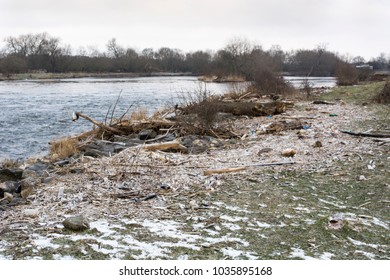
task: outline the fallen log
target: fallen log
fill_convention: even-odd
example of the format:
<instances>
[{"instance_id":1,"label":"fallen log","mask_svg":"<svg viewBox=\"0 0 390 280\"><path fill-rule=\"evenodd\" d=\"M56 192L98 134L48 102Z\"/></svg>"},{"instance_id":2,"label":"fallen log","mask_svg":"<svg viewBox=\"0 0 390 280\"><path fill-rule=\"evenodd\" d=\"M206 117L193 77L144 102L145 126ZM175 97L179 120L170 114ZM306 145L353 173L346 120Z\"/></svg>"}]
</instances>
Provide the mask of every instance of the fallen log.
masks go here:
<instances>
[{"instance_id":1,"label":"fallen log","mask_svg":"<svg viewBox=\"0 0 390 280\"><path fill-rule=\"evenodd\" d=\"M295 162L278 162L276 163L270 163L258 164L243 166L239 167L235 167L219 169L213 169L205 170L204 172L204 176L215 174L219 174L226 173L242 171L252 167L256 167L273 166L282 165L295 164Z\"/></svg>"},{"instance_id":2,"label":"fallen log","mask_svg":"<svg viewBox=\"0 0 390 280\"><path fill-rule=\"evenodd\" d=\"M205 101L197 104L188 106L184 108L181 108L184 114L196 114L204 112L207 108L213 111L213 112L230 113L237 116L243 115L250 116L262 116L275 115L283 113L292 105L291 102L277 101L263 103L259 102L252 102L236 101L232 102L224 101Z\"/></svg>"},{"instance_id":3,"label":"fallen log","mask_svg":"<svg viewBox=\"0 0 390 280\"><path fill-rule=\"evenodd\" d=\"M390 134L378 134L370 133L354 132L342 130L340 130L340 132L354 136L363 137L383 138L390 138Z\"/></svg>"}]
</instances>

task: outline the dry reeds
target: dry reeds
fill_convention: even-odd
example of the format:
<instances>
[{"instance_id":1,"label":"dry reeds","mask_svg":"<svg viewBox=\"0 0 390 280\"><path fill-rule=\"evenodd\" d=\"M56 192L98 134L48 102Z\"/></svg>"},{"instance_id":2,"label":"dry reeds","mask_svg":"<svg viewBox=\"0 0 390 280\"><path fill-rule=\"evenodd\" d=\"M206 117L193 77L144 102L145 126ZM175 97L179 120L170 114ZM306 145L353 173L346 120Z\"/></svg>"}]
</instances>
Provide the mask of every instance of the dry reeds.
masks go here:
<instances>
[{"instance_id":1,"label":"dry reeds","mask_svg":"<svg viewBox=\"0 0 390 280\"><path fill-rule=\"evenodd\" d=\"M69 137L61 139L52 141L50 144L50 156L51 160L59 160L64 159L71 156L75 154L79 151L78 148L77 141L73 138Z\"/></svg>"},{"instance_id":2,"label":"dry reeds","mask_svg":"<svg viewBox=\"0 0 390 280\"><path fill-rule=\"evenodd\" d=\"M148 110L146 108L140 107L133 111L130 117L130 121L143 121L148 119Z\"/></svg>"}]
</instances>

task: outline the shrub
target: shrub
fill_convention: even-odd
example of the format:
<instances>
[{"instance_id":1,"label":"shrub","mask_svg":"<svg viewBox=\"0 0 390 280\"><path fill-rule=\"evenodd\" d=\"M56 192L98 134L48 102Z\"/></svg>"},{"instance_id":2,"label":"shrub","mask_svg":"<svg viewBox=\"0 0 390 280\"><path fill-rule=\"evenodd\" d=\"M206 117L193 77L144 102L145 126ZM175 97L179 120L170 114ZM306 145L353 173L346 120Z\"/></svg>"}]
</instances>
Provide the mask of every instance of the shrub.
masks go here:
<instances>
[{"instance_id":1,"label":"shrub","mask_svg":"<svg viewBox=\"0 0 390 280\"><path fill-rule=\"evenodd\" d=\"M345 86L354 85L358 82L359 74L356 68L349 64L341 61L338 65L336 70L337 84L337 85L341 86Z\"/></svg>"},{"instance_id":2,"label":"shrub","mask_svg":"<svg viewBox=\"0 0 390 280\"><path fill-rule=\"evenodd\" d=\"M263 94L267 94L286 95L296 92L292 85L283 79L283 77L278 76L269 70L264 70L256 73L253 78L253 87L258 91Z\"/></svg>"},{"instance_id":3,"label":"shrub","mask_svg":"<svg viewBox=\"0 0 390 280\"><path fill-rule=\"evenodd\" d=\"M390 80L388 80L385 84L382 90L374 97L374 101L381 104L390 104Z\"/></svg>"}]
</instances>

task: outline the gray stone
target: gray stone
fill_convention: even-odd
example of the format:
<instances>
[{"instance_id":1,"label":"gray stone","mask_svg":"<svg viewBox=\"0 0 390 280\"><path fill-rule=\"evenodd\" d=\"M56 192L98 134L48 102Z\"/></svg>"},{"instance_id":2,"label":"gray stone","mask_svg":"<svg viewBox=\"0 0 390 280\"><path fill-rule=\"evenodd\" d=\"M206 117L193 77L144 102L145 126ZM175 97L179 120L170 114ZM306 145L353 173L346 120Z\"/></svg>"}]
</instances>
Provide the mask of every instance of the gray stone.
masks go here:
<instances>
[{"instance_id":1,"label":"gray stone","mask_svg":"<svg viewBox=\"0 0 390 280\"><path fill-rule=\"evenodd\" d=\"M138 137L141 141L142 140L154 139L157 135L156 131L155 131L152 129L146 129L139 132Z\"/></svg>"},{"instance_id":2,"label":"gray stone","mask_svg":"<svg viewBox=\"0 0 390 280\"><path fill-rule=\"evenodd\" d=\"M77 216L72 216L65 219L63 222L64 227L67 229L75 231L82 231L90 228L88 220L82 215L75 215Z\"/></svg>"},{"instance_id":3,"label":"gray stone","mask_svg":"<svg viewBox=\"0 0 390 280\"><path fill-rule=\"evenodd\" d=\"M49 174L49 164L43 162L39 162L39 161L28 167L23 171L22 178L33 177L47 177Z\"/></svg>"},{"instance_id":4,"label":"gray stone","mask_svg":"<svg viewBox=\"0 0 390 280\"><path fill-rule=\"evenodd\" d=\"M190 136L185 136L179 139L181 144L187 148L190 154L199 154L208 151L211 145L211 141L215 138L205 136L189 135Z\"/></svg>"},{"instance_id":5,"label":"gray stone","mask_svg":"<svg viewBox=\"0 0 390 280\"><path fill-rule=\"evenodd\" d=\"M0 169L0 182L11 181L17 181L21 179L22 179L22 174L23 170L19 169L10 169L4 168L6 169Z\"/></svg>"},{"instance_id":6,"label":"gray stone","mask_svg":"<svg viewBox=\"0 0 390 280\"><path fill-rule=\"evenodd\" d=\"M16 193L20 193L21 191L21 183L19 182L11 181L7 181L5 182L0 184L0 188L5 192L12 193L10 194Z\"/></svg>"},{"instance_id":7,"label":"gray stone","mask_svg":"<svg viewBox=\"0 0 390 280\"><path fill-rule=\"evenodd\" d=\"M39 178L34 177L30 176L20 181L22 190L23 189L28 188L32 188L36 186L41 183L41 179Z\"/></svg>"}]
</instances>

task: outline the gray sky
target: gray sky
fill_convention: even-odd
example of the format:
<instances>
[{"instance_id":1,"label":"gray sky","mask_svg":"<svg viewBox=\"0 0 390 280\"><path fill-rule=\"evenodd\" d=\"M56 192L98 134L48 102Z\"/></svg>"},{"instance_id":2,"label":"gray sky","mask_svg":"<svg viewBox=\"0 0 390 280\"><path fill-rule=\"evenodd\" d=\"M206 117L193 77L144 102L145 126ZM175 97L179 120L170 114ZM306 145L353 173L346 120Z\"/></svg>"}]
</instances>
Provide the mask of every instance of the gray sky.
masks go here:
<instances>
[{"instance_id":1,"label":"gray sky","mask_svg":"<svg viewBox=\"0 0 390 280\"><path fill-rule=\"evenodd\" d=\"M68 0L64 1L46 0L0 0L0 46L4 45L3 41L5 37L31 33L47 32L53 36L61 38L63 43L70 44L73 49L90 46L103 50L109 39L116 38L120 45L141 50L148 47L156 48L163 47L178 48L184 51L207 50L217 50L223 48L231 38L241 36L268 49L273 45L280 45L284 51L302 48L308 49L325 44L328 50L353 56L360 55L367 59L378 56L382 52L390 55L390 35L388 29L390 25L390 0L384 0L214 0Z\"/></svg>"}]
</instances>

